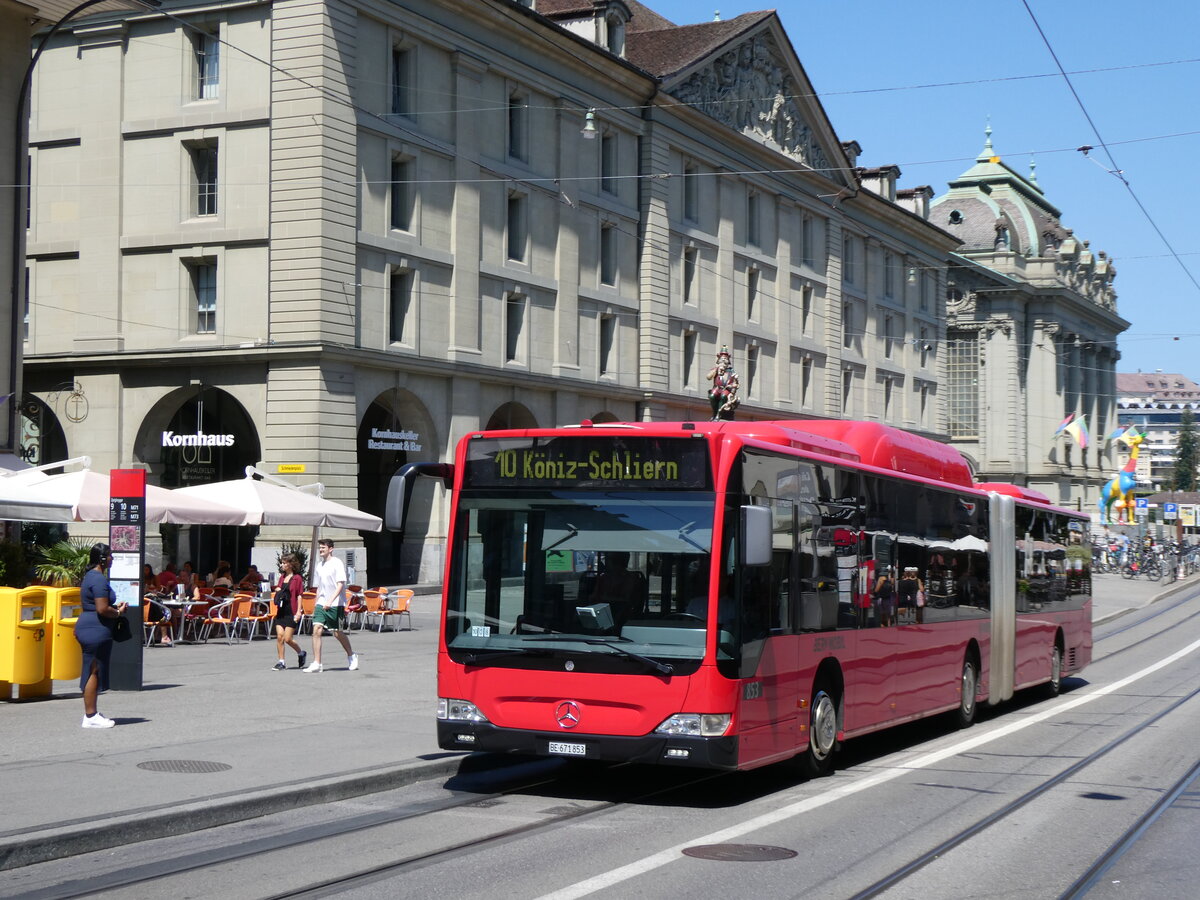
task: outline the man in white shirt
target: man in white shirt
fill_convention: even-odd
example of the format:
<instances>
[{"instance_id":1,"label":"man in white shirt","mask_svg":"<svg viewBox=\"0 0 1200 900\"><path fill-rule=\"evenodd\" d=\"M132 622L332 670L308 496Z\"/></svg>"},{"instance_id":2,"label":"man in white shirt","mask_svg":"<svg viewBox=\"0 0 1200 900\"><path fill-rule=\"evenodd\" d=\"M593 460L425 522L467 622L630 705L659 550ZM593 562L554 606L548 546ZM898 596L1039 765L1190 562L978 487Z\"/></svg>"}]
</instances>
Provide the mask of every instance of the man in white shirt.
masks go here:
<instances>
[{"instance_id":1,"label":"man in white shirt","mask_svg":"<svg viewBox=\"0 0 1200 900\"><path fill-rule=\"evenodd\" d=\"M331 631L346 653L349 671L357 670L359 665L358 655L353 652L348 638L342 629L345 619L344 609L347 575L344 563L333 554L334 541L322 538L318 545L320 560L315 569L317 595L313 615L313 661L302 671L310 673L318 673L323 671L321 660L321 638L326 629Z\"/></svg>"}]
</instances>

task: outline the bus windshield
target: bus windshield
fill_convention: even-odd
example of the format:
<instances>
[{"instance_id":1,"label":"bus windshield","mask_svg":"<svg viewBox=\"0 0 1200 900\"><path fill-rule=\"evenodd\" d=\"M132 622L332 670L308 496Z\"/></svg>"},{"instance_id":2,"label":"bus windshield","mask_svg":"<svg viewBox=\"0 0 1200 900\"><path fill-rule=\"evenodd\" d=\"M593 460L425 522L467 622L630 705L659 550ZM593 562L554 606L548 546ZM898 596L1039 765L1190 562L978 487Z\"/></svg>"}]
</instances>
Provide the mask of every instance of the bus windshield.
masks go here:
<instances>
[{"instance_id":1,"label":"bus windshield","mask_svg":"<svg viewBox=\"0 0 1200 900\"><path fill-rule=\"evenodd\" d=\"M532 665L562 649L573 655L602 657L622 671L655 671L653 660L700 660L703 656L715 499L713 493L653 491L647 492L562 490L509 496L497 491L463 493L459 499L453 567L447 601L446 640L453 656L460 661L492 665Z\"/></svg>"}]
</instances>

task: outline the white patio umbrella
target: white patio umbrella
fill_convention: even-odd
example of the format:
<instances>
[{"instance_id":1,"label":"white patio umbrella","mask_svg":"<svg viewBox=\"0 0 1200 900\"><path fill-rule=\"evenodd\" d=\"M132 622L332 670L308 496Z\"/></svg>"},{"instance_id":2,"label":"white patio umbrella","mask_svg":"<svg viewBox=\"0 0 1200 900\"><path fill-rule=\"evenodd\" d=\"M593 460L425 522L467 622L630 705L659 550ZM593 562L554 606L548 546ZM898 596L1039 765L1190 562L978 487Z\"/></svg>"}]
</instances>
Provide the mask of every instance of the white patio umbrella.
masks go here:
<instances>
[{"instance_id":1,"label":"white patio umbrella","mask_svg":"<svg viewBox=\"0 0 1200 900\"><path fill-rule=\"evenodd\" d=\"M325 526L367 531L381 531L382 518L320 497L324 487L320 482L298 487L247 465L245 478L176 489L178 493L240 508L246 513L242 525L312 525L312 544L309 555L309 580L311 584L316 560L319 529Z\"/></svg>"},{"instance_id":2,"label":"white patio umbrella","mask_svg":"<svg viewBox=\"0 0 1200 900\"><path fill-rule=\"evenodd\" d=\"M174 493L188 497L200 499L241 510L244 516L239 525L309 525L315 527L325 526L368 531L381 531L382 518L320 497L324 487L319 483L298 487L274 478L248 465L245 478L179 488Z\"/></svg>"},{"instance_id":3,"label":"white patio umbrella","mask_svg":"<svg viewBox=\"0 0 1200 900\"><path fill-rule=\"evenodd\" d=\"M74 463L90 464L87 456L0 477L0 519L61 522L109 521L110 476L87 468L48 476L44 470ZM148 523L237 525L242 523L243 513L240 509L151 485L146 485L146 519Z\"/></svg>"}]
</instances>

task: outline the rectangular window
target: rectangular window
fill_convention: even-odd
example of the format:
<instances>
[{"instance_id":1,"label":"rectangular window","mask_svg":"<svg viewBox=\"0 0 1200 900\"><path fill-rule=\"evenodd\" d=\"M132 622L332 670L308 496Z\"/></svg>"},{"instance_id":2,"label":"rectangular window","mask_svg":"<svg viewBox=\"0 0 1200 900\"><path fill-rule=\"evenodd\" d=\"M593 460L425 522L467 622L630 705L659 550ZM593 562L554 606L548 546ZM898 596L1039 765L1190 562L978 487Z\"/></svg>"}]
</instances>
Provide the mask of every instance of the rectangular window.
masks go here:
<instances>
[{"instance_id":1,"label":"rectangular window","mask_svg":"<svg viewBox=\"0 0 1200 900\"><path fill-rule=\"evenodd\" d=\"M856 270L857 265L855 239L847 235L843 241L843 279L844 283L852 285L856 283L856 279L857 275Z\"/></svg>"},{"instance_id":2,"label":"rectangular window","mask_svg":"<svg viewBox=\"0 0 1200 900\"><path fill-rule=\"evenodd\" d=\"M979 428L978 385L979 348L976 334L968 331L955 331L947 333L946 378L947 395L946 404L949 420L949 431L951 438L977 438Z\"/></svg>"},{"instance_id":3,"label":"rectangular window","mask_svg":"<svg viewBox=\"0 0 1200 900\"><path fill-rule=\"evenodd\" d=\"M612 134L605 134L601 140L601 167L600 186L602 191L612 194L617 192L616 180L617 166L617 137Z\"/></svg>"},{"instance_id":4,"label":"rectangular window","mask_svg":"<svg viewBox=\"0 0 1200 900\"><path fill-rule=\"evenodd\" d=\"M897 265L896 256L890 252L885 252L884 257L884 296L890 298L894 297L896 293L897 273Z\"/></svg>"},{"instance_id":5,"label":"rectangular window","mask_svg":"<svg viewBox=\"0 0 1200 900\"><path fill-rule=\"evenodd\" d=\"M850 348L853 340L853 311L852 304L848 301L842 303L842 324L843 338L842 342L843 348Z\"/></svg>"},{"instance_id":6,"label":"rectangular window","mask_svg":"<svg viewBox=\"0 0 1200 900\"><path fill-rule=\"evenodd\" d=\"M803 265L811 268L815 267L815 245L814 240L815 220L811 215L803 214L801 224L801 261Z\"/></svg>"},{"instance_id":7,"label":"rectangular window","mask_svg":"<svg viewBox=\"0 0 1200 900\"><path fill-rule=\"evenodd\" d=\"M920 407L919 422L924 425L927 420L928 398L929 398L930 386L923 383L920 388Z\"/></svg>"},{"instance_id":8,"label":"rectangular window","mask_svg":"<svg viewBox=\"0 0 1200 900\"><path fill-rule=\"evenodd\" d=\"M602 376L613 372L615 360L614 355L617 319L616 315L604 315L600 317L599 327L599 374Z\"/></svg>"},{"instance_id":9,"label":"rectangular window","mask_svg":"<svg viewBox=\"0 0 1200 900\"><path fill-rule=\"evenodd\" d=\"M760 219L760 195L755 191L750 191L747 198L747 218L746 245L757 248L761 246Z\"/></svg>"},{"instance_id":10,"label":"rectangular window","mask_svg":"<svg viewBox=\"0 0 1200 900\"><path fill-rule=\"evenodd\" d=\"M889 377L884 379L883 386L883 417L885 420L890 418L892 413L893 379Z\"/></svg>"},{"instance_id":11,"label":"rectangular window","mask_svg":"<svg viewBox=\"0 0 1200 900\"><path fill-rule=\"evenodd\" d=\"M216 334L217 297L217 267L215 263L200 262L189 265L195 312L195 334Z\"/></svg>"},{"instance_id":12,"label":"rectangular window","mask_svg":"<svg viewBox=\"0 0 1200 900\"><path fill-rule=\"evenodd\" d=\"M394 158L391 163L390 192L390 227L395 230L412 231L414 188L412 182L412 159Z\"/></svg>"},{"instance_id":13,"label":"rectangular window","mask_svg":"<svg viewBox=\"0 0 1200 900\"><path fill-rule=\"evenodd\" d=\"M918 346L921 367L927 367L928 363L928 358L931 348L928 336L928 327L922 326L919 331Z\"/></svg>"},{"instance_id":14,"label":"rectangular window","mask_svg":"<svg viewBox=\"0 0 1200 900\"><path fill-rule=\"evenodd\" d=\"M526 136L528 107L525 98L517 93L512 93L508 101L507 132L507 152L509 157L515 159L523 161L527 160L527 147Z\"/></svg>"},{"instance_id":15,"label":"rectangular window","mask_svg":"<svg viewBox=\"0 0 1200 900\"><path fill-rule=\"evenodd\" d=\"M510 194L507 203L507 238L506 243L507 259L517 261L524 261L526 257L526 247L527 243L526 228L525 197L519 194Z\"/></svg>"},{"instance_id":16,"label":"rectangular window","mask_svg":"<svg viewBox=\"0 0 1200 900\"><path fill-rule=\"evenodd\" d=\"M695 303L697 298L697 277L698 273L697 258L698 252L696 248L690 247L684 250L683 260L682 289L684 303Z\"/></svg>"},{"instance_id":17,"label":"rectangular window","mask_svg":"<svg viewBox=\"0 0 1200 900\"><path fill-rule=\"evenodd\" d=\"M612 286L617 283L617 263L616 230L614 225L606 224L601 226L600 237L600 280L602 284Z\"/></svg>"},{"instance_id":18,"label":"rectangular window","mask_svg":"<svg viewBox=\"0 0 1200 900\"><path fill-rule=\"evenodd\" d=\"M220 41L216 34L198 33L193 36L193 40L197 77L196 99L215 99L219 96L220 50Z\"/></svg>"},{"instance_id":19,"label":"rectangular window","mask_svg":"<svg viewBox=\"0 0 1200 900\"><path fill-rule=\"evenodd\" d=\"M686 221L694 223L698 221L698 199L698 169L695 164L687 163L684 167L683 176L683 217Z\"/></svg>"},{"instance_id":20,"label":"rectangular window","mask_svg":"<svg viewBox=\"0 0 1200 900\"><path fill-rule=\"evenodd\" d=\"M507 296L506 305L505 340L505 361L517 361L521 360L522 337L525 321L526 300L524 296L517 294Z\"/></svg>"},{"instance_id":21,"label":"rectangular window","mask_svg":"<svg viewBox=\"0 0 1200 900\"><path fill-rule=\"evenodd\" d=\"M388 309L388 333L390 343L411 343L410 337L407 333L410 319L413 277L412 272L404 270L393 270L390 281Z\"/></svg>"},{"instance_id":22,"label":"rectangular window","mask_svg":"<svg viewBox=\"0 0 1200 900\"><path fill-rule=\"evenodd\" d=\"M811 286L806 285L801 288L801 334L808 334L810 318L812 309L812 301L813 291Z\"/></svg>"},{"instance_id":23,"label":"rectangular window","mask_svg":"<svg viewBox=\"0 0 1200 900\"><path fill-rule=\"evenodd\" d=\"M921 277L920 310L925 313L929 310L931 303L931 297L935 280L932 273L924 272Z\"/></svg>"},{"instance_id":24,"label":"rectangular window","mask_svg":"<svg viewBox=\"0 0 1200 900\"><path fill-rule=\"evenodd\" d=\"M694 387L696 374L696 357L698 336L696 332L685 332L683 336L683 366L682 379L684 388Z\"/></svg>"},{"instance_id":25,"label":"rectangular window","mask_svg":"<svg viewBox=\"0 0 1200 900\"><path fill-rule=\"evenodd\" d=\"M757 371L759 363L759 348L754 346L747 347L745 390L745 395L747 399L758 399L757 380Z\"/></svg>"},{"instance_id":26,"label":"rectangular window","mask_svg":"<svg viewBox=\"0 0 1200 900\"><path fill-rule=\"evenodd\" d=\"M892 315L884 315L883 331L884 357L890 359L893 354L894 332L894 321Z\"/></svg>"},{"instance_id":27,"label":"rectangular window","mask_svg":"<svg viewBox=\"0 0 1200 900\"><path fill-rule=\"evenodd\" d=\"M843 370L842 395L842 410L843 414L848 414L852 412L851 406L853 379L853 370L849 369Z\"/></svg>"},{"instance_id":28,"label":"rectangular window","mask_svg":"<svg viewBox=\"0 0 1200 900\"><path fill-rule=\"evenodd\" d=\"M212 216L217 214L218 186L217 176L218 164L218 149L216 145L208 144L192 147L189 151L192 163L195 192L194 212L195 216Z\"/></svg>"},{"instance_id":29,"label":"rectangular window","mask_svg":"<svg viewBox=\"0 0 1200 900\"><path fill-rule=\"evenodd\" d=\"M391 65L391 95L390 110L391 114L403 116L412 116L412 50L401 47L393 47Z\"/></svg>"},{"instance_id":30,"label":"rectangular window","mask_svg":"<svg viewBox=\"0 0 1200 900\"><path fill-rule=\"evenodd\" d=\"M748 321L755 321L758 310L757 305L760 281L760 272L756 269L748 269L747 276L746 313Z\"/></svg>"},{"instance_id":31,"label":"rectangular window","mask_svg":"<svg viewBox=\"0 0 1200 900\"><path fill-rule=\"evenodd\" d=\"M811 386L812 382L813 362L811 358L802 359L801 368L800 401L802 407L808 407L810 403Z\"/></svg>"}]
</instances>

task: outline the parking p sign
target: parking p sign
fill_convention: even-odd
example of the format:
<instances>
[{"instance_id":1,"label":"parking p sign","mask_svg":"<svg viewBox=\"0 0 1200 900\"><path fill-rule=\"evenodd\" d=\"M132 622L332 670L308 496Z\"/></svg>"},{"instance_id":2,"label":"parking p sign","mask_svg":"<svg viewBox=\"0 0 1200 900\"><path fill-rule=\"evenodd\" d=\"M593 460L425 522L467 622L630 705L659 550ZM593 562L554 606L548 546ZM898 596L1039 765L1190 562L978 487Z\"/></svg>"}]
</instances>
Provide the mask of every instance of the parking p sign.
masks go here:
<instances>
[{"instance_id":1,"label":"parking p sign","mask_svg":"<svg viewBox=\"0 0 1200 900\"><path fill-rule=\"evenodd\" d=\"M1175 521L1178 516L1178 505L1175 503L1168 502L1163 504L1164 514L1164 521Z\"/></svg>"}]
</instances>

